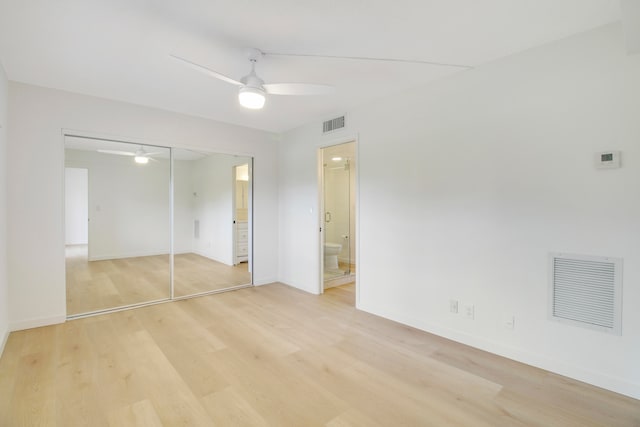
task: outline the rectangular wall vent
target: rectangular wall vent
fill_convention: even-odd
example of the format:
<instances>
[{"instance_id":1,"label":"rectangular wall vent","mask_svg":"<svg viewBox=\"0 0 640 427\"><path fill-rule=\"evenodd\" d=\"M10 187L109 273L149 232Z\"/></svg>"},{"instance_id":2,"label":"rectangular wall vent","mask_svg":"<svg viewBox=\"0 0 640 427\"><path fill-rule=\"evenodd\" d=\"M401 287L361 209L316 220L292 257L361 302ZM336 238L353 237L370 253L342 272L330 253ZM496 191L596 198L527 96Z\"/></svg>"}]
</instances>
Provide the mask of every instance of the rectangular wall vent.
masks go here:
<instances>
[{"instance_id":1,"label":"rectangular wall vent","mask_svg":"<svg viewBox=\"0 0 640 427\"><path fill-rule=\"evenodd\" d=\"M345 116L341 116L336 118L323 122L323 133L326 133L341 129L345 127Z\"/></svg>"},{"instance_id":2,"label":"rectangular wall vent","mask_svg":"<svg viewBox=\"0 0 640 427\"><path fill-rule=\"evenodd\" d=\"M620 335L621 331L622 282L622 258L598 257L552 253L550 257L550 319Z\"/></svg>"}]
</instances>

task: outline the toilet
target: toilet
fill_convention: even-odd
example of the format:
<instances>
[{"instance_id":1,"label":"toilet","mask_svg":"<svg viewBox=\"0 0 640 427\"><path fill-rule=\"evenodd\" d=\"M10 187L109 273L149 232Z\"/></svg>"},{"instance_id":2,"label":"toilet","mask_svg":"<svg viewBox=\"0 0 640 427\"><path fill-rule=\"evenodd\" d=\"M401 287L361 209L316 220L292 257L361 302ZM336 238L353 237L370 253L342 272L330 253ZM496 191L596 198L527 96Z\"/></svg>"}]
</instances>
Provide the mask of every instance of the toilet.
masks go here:
<instances>
[{"instance_id":1,"label":"toilet","mask_svg":"<svg viewBox=\"0 0 640 427\"><path fill-rule=\"evenodd\" d=\"M327 270L338 270L338 255L342 249L342 245L337 243L325 242L324 247L324 268Z\"/></svg>"}]
</instances>

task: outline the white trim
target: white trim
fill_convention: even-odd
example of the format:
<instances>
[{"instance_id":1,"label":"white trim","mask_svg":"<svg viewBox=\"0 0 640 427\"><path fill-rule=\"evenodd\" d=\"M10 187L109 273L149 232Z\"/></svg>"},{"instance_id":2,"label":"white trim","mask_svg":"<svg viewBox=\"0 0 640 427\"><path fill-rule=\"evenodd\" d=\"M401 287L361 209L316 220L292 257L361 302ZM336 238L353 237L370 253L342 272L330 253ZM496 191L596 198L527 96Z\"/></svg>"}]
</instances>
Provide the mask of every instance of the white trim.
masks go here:
<instances>
[{"instance_id":1,"label":"white trim","mask_svg":"<svg viewBox=\"0 0 640 427\"><path fill-rule=\"evenodd\" d=\"M8 340L11 330L9 329L7 329L3 335L2 339L0 342L0 357L1 357L4 351L5 346Z\"/></svg>"},{"instance_id":2,"label":"white trim","mask_svg":"<svg viewBox=\"0 0 640 427\"><path fill-rule=\"evenodd\" d=\"M175 219L174 192L174 183L175 179L174 175L175 171L174 166L174 148L169 147L170 166L169 201L170 216L169 227L170 239L169 262L170 297L173 301L175 294L174 280L175 244L175 232L174 223Z\"/></svg>"},{"instance_id":3,"label":"white trim","mask_svg":"<svg viewBox=\"0 0 640 427\"><path fill-rule=\"evenodd\" d=\"M60 136L61 146L60 144L62 164L60 177L61 181L62 191L61 216L62 221L60 225L63 233L63 242L66 243L66 164L66 137L63 129ZM64 300L64 312L67 313L67 299L66 280L67 276L66 257L66 244L61 247L61 260L65 283ZM87 175L87 197L88 209L87 213L89 219L90 218L89 199L90 174L88 170ZM89 247L91 228L90 222L87 226L87 256L89 256Z\"/></svg>"},{"instance_id":4,"label":"white trim","mask_svg":"<svg viewBox=\"0 0 640 427\"><path fill-rule=\"evenodd\" d=\"M97 261L110 260L130 258L143 257L151 256L170 255L170 251L163 250L165 251L151 252L138 252L122 254L114 255L107 255L92 257L88 257L88 261Z\"/></svg>"},{"instance_id":5,"label":"white trim","mask_svg":"<svg viewBox=\"0 0 640 427\"><path fill-rule=\"evenodd\" d=\"M270 278L262 279L257 281L255 280L254 279L253 285L256 286L261 286L268 285L276 283L280 283L282 282L278 282L278 279L274 277L272 277Z\"/></svg>"},{"instance_id":6,"label":"white trim","mask_svg":"<svg viewBox=\"0 0 640 427\"><path fill-rule=\"evenodd\" d=\"M169 302L184 300L204 296L217 294L241 289L253 287L254 286L250 283L244 284L232 286L225 288L218 289L191 294L183 296L175 297L173 299L168 301Z\"/></svg>"},{"instance_id":7,"label":"white trim","mask_svg":"<svg viewBox=\"0 0 640 427\"><path fill-rule=\"evenodd\" d=\"M210 147L195 146L186 144L181 144L177 145L174 141L161 140L126 136L82 130L66 128L62 128L63 142L65 136L74 136L84 138L104 139L116 142L120 142L138 145L146 145L164 148L174 148L194 151L211 154L224 154L238 156L254 157L256 154L240 151L227 151L216 149L213 152Z\"/></svg>"},{"instance_id":8,"label":"white trim","mask_svg":"<svg viewBox=\"0 0 640 427\"><path fill-rule=\"evenodd\" d=\"M237 169L238 165L233 165L231 168L232 177L231 182L231 192L232 196L231 197L232 201L231 205L232 229L232 263L234 266L238 264L238 258L237 254L238 250L237 246L237 221L238 223L237 214L236 200L237 194ZM248 228L248 221L247 223L247 230ZM247 258L248 260L248 253Z\"/></svg>"},{"instance_id":9,"label":"white trim","mask_svg":"<svg viewBox=\"0 0 640 427\"><path fill-rule=\"evenodd\" d=\"M173 301L173 300L167 298L145 302L130 304L122 306L94 311L68 315L66 320L73 320L96 316L134 309L160 304Z\"/></svg>"},{"instance_id":10,"label":"white trim","mask_svg":"<svg viewBox=\"0 0 640 427\"><path fill-rule=\"evenodd\" d=\"M10 323L9 328L11 332L40 327L47 326L64 323L67 319L66 315L58 315L58 316L42 318L37 318L19 321Z\"/></svg>"},{"instance_id":11,"label":"white trim","mask_svg":"<svg viewBox=\"0 0 640 427\"><path fill-rule=\"evenodd\" d=\"M317 192L318 202L317 219L318 221L316 229L319 230L318 239L319 255L318 262L319 264L318 275L317 294L322 295L324 292L324 240L325 229L324 214L324 158L323 149L327 147L319 147L317 151Z\"/></svg>"},{"instance_id":12,"label":"white trim","mask_svg":"<svg viewBox=\"0 0 640 427\"><path fill-rule=\"evenodd\" d=\"M365 304L358 304L358 309L435 335L522 363L593 385L640 400L640 384L627 381L626 379L614 377L577 366L573 364L550 358L544 355L530 352L498 342L485 339L464 332L411 318L401 313L389 311Z\"/></svg>"}]
</instances>

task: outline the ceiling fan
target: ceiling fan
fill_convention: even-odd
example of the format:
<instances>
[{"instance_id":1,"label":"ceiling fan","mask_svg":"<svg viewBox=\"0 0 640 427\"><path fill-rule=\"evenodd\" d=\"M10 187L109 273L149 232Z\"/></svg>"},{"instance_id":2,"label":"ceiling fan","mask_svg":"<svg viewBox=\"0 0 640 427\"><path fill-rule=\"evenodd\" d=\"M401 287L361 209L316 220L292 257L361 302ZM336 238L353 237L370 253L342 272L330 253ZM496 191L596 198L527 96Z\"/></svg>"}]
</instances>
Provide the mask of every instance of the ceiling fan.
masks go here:
<instances>
[{"instance_id":1,"label":"ceiling fan","mask_svg":"<svg viewBox=\"0 0 640 427\"><path fill-rule=\"evenodd\" d=\"M255 69L256 64L259 58L266 54L258 49L253 48L249 50L248 56L251 64L251 69L250 73L238 80L231 78L209 68L176 55L171 54L170 56L188 66L216 78L226 82L240 87L238 97L240 103L243 107L251 109L262 109L265 103L266 95L322 95L334 92L334 88L328 85L304 83L266 83L256 74Z\"/></svg>"},{"instance_id":2,"label":"ceiling fan","mask_svg":"<svg viewBox=\"0 0 640 427\"><path fill-rule=\"evenodd\" d=\"M114 150L102 149L98 149L97 152L108 154L127 156L133 156L135 162L141 164L147 164L151 160L155 160L150 157L157 154L161 154L161 152L147 152L142 145L140 148L134 152L128 151Z\"/></svg>"},{"instance_id":3,"label":"ceiling fan","mask_svg":"<svg viewBox=\"0 0 640 427\"><path fill-rule=\"evenodd\" d=\"M353 60L399 62L462 68L470 69L474 67L465 65L428 61L408 59L344 56L323 55L264 52L256 48L251 48L248 53L251 69L250 73L238 80L229 77L209 68L177 55L171 54L172 58L192 68L218 79L240 87L238 95L239 101L243 107L251 109L262 109L265 103L266 95L320 95L333 93L335 88L328 85L304 83L271 83L267 84L255 73L255 67L259 58L266 55L275 56L309 57Z\"/></svg>"}]
</instances>

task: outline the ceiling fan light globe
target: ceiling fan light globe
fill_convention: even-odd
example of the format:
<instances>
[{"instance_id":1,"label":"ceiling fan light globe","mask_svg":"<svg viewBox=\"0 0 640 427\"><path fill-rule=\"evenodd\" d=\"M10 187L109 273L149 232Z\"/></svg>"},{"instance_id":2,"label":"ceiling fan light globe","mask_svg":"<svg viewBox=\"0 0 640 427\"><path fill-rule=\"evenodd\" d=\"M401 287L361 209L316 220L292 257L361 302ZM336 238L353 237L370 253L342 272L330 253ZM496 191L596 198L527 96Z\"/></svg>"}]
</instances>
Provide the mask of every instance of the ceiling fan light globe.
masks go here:
<instances>
[{"instance_id":1,"label":"ceiling fan light globe","mask_svg":"<svg viewBox=\"0 0 640 427\"><path fill-rule=\"evenodd\" d=\"M264 107L265 101L265 95L264 91L258 88L250 87L244 87L239 90L238 98L240 105L246 108L251 109L260 109Z\"/></svg>"},{"instance_id":2,"label":"ceiling fan light globe","mask_svg":"<svg viewBox=\"0 0 640 427\"><path fill-rule=\"evenodd\" d=\"M149 158L145 156L136 155L134 158L134 161L139 164L146 164L149 162Z\"/></svg>"}]
</instances>

